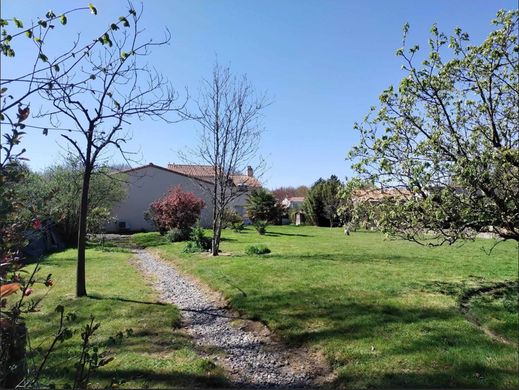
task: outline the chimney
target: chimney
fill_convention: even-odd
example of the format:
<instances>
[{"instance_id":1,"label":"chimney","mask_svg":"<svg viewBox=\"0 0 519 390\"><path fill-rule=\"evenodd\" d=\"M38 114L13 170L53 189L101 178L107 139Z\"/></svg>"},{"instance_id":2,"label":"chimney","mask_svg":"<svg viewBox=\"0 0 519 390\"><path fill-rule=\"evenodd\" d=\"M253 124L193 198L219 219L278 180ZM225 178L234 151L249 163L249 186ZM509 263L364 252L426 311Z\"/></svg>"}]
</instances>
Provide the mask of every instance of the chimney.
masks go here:
<instances>
[{"instance_id":1,"label":"chimney","mask_svg":"<svg viewBox=\"0 0 519 390\"><path fill-rule=\"evenodd\" d=\"M247 176L249 177L253 177L253 170L251 166L248 166L247 169Z\"/></svg>"}]
</instances>

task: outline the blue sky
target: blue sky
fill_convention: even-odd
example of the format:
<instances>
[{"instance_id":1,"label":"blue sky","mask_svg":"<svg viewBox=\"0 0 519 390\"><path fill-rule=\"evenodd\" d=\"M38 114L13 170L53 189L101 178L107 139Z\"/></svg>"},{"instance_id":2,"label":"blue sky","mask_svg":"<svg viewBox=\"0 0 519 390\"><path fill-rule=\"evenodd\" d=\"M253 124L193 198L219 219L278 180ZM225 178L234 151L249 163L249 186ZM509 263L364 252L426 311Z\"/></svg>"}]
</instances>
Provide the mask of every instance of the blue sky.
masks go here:
<instances>
[{"instance_id":1,"label":"blue sky","mask_svg":"<svg viewBox=\"0 0 519 390\"><path fill-rule=\"evenodd\" d=\"M345 156L348 150L358 139L352 128L354 122L362 119L371 105L375 105L381 91L391 84L397 84L404 74L394 53L401 45L401 27L407 21L411 26L408 42L426 48L430 25L437 23L441 31L450 32L458 25L469 33L473 42L480 43L492 29L490 22L499 8L511 9L517 6L515 1L495 0L380 1L284 0L248 1L239 0L201 1L154 0L145 2L142 24L150 37L161 37L165 27L173 34L171 46L155 50L148 60L181 91L186 87L195 93L201 78L209 75L217 55L221 64L230 64L233 73L245 73L258 91L266 91L274 102L264 112L265 131L261 144L261 154L266 158L269 168L263 179L267 187L274 188L283 185L310 185L319 178L335 174L341 178L353 175ZM177 152L196 143L196 124L188 122L169 125L160 122L135 120L130 127L133 135L128 148L140 153L142 165L151 162L162 165L179 161ZM84 13L72 15L65 29L56 30L55 34L66 44L77 30L86 38L102 30L109 21L124 13L127 7L127 1L112 0L100 2L93 1L100 13L95 17ZM40 132L30 132L24 140L30 167L39 170L60 160L64 145L56 134L44 137ZM89 1L68 1L2 0L2 18L18 17L26 21L42 15L50 8L57 13L78 5L85 5ZM7 77L12 64L2 63L3 76ZM23 61L25 53L18 51L15 61Z\"/></svg>"}]
</instances>

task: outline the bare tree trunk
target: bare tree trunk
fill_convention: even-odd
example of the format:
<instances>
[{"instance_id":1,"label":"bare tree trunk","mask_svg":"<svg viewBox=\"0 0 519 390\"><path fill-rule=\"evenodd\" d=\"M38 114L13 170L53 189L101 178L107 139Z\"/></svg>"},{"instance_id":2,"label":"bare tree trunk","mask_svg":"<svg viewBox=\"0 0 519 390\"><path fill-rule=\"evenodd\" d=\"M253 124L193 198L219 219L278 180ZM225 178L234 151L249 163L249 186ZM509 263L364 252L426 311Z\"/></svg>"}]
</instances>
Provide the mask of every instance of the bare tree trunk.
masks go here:
<instances>
[{"instance_id":1,"label":"bare tree trunk","mask_svg":"<svg viewBox=\"0 0 519 390\"><path fill-rule=\"evenodd\" d=\"M212 256L218 256L219 243L218 230L218 226L217 222L216 211L213 215L213 225L212 230L213 228L212 247Z\"/></svg>"},{"instance_id":2,"label":"bare tree trunk","mask_svg":"<svg viewBox=\"0 0 519 390\"><path fill-rule=\"evenodd\" d=\"M85 168L81 196L81 200L79 218L78 241L78 255L77 260L76 283L76 297L87 296L86 285L86 281L85 262L86 258L85 254L86 246L87 221L88 207L88 199L90 180L91 178L92 168L89 163Z\"/></svg>"}]
</instances>

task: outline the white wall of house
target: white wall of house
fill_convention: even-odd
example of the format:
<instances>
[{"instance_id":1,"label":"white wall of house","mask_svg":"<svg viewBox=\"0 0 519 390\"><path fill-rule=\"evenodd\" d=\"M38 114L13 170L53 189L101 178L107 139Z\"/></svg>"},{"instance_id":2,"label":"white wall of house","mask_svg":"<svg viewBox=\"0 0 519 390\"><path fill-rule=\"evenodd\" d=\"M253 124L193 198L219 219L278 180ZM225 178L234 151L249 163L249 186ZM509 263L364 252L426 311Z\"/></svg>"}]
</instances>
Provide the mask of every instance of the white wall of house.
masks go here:
<instances>
[{"instance_id":1,"label":"white wall of house","mask_svg":"<svg viewBox=\"0 0 519 390\"><path fill-rule=\"evenodd\" d=\"M155 230L153 224L145 220L144 216L150 204L163 196L173 187L180 186L183 191L193 193L204 200L205 206L201 213L201 224L205 227L210 227L212 223L212 203L208 192L203 190L202 186L210 187L211 184L202 182L198 180L185 176L161 167L150 164L136 169L125 172L127 183L127 195L125 199L119 203L112 209L111 214L114 220L106 228L106 232L116 232L120 231L120 223L124 222L127 230L134 231L151 231ZM232 202L231 206L238 210L245 208L247 196L247 192L245 192Z\"/></svg>"}]
</instances>

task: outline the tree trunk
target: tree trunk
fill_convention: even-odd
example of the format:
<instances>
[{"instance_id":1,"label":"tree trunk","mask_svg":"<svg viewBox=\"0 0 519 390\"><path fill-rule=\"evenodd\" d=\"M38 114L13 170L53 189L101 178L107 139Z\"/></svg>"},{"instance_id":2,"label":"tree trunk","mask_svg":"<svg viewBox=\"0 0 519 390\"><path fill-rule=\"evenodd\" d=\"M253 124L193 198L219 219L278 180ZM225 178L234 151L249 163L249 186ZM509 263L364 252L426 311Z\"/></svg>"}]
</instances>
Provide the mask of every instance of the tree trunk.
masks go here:
<instances>
[{"instance_id":1,"label":"tree trunk","mask_svg":"<svg viewBox=\"0 0 519 390\"><path fill-rule=\"evenodd\" d=\"M84 172L81 196L81 200L79 217L78 240L77 270L76 277L76 297L87 296L86 285L85 262L86 239L87 227L88 201L89 188L92 169L90 165L87 165Z\"/></svg>"},{"instance_id":2,"label":"tree trunk","mask_svg":"<svg viewBox=\"0 0 519 390\"><path fill-rule=\"evenodd\" d=\"M212 226L213 231L212 244L212 256L218 256L219 243L217 223L216 216L214 216L213 223L213 228Z\"/></svg>"}]
</instances>

